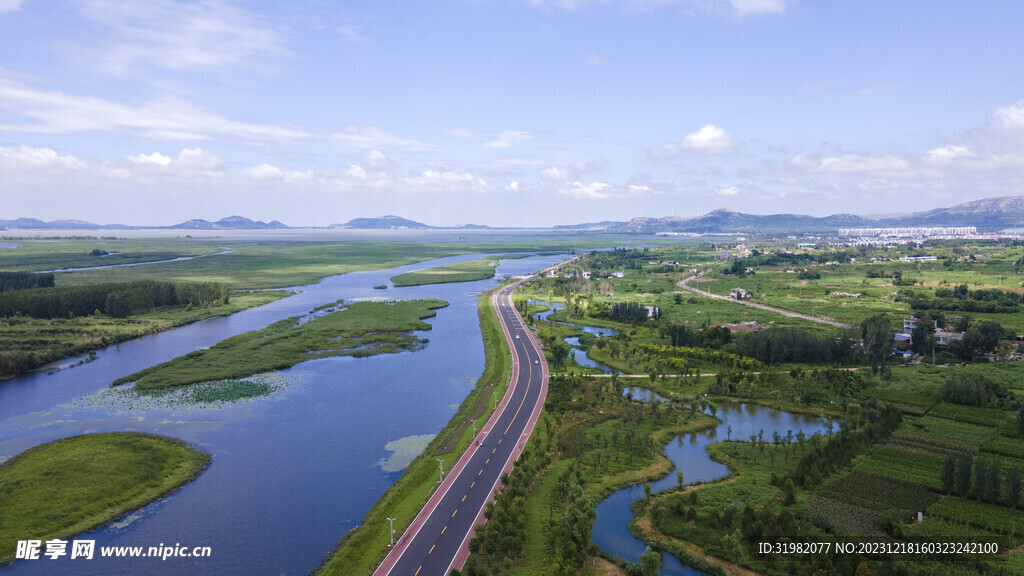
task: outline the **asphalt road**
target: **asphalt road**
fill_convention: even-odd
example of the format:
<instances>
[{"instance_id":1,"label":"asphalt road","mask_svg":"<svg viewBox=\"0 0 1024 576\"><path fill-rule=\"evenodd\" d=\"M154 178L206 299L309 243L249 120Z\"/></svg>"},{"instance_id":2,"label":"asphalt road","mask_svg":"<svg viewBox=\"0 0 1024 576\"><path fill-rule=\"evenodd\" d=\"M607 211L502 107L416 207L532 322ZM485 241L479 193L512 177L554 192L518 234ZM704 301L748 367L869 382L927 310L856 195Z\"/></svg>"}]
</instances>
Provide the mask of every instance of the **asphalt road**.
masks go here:
<instances>
[{"instance_id":1,"label":"asphalt road","mask_svg":"<svg viewBox=\"0 0 1024 576\"><path fill-rule=\"evenodd\" d=\"M461 569L468 554L468 544L475 526L484 522L483 513L487 501L492 499L499 486L501 475L509 470L522 451L539 415L547 390L547 366L539 345L525 327L511 300L511 294L518 282L495 293L493 300L512 352L513 366L512 385L499 406L478 436L479 446L474 443L463 455L424 508L398 540L394 548L374 574L378 576L446 576L453 567Z\"/></svg>"}]
</instances>

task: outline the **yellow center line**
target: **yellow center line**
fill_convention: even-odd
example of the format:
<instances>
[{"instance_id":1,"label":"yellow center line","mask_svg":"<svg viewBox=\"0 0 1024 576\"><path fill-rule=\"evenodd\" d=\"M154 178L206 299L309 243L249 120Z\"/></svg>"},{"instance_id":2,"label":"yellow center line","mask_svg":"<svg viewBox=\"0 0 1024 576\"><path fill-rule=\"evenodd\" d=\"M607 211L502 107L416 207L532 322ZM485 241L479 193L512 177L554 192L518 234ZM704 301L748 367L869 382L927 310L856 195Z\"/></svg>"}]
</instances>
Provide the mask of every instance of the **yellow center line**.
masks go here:
<instances>
[{"instance_id":1,"label":"yellow center line","mask_svg":"<svg viewBox=\"0 0 1024 576\"><path fill-rule=\"evenodd\" d=\"M492 453L493 455L496 451L496 448L494 449L492 449Z\"/></svg>"},{"instance_id":2,"label":"yellow center line","mask_svg":"<svg viewBox=\"0 0 1024 576\"><path fill-rule=\"evenodd\" d=\"M478 472L478 476L482 474L482 469Z\"/></svg>"},{"instance_id":3,"label":"yellow center line","mask_svg":"<svg viewBox=\"0 0 1024 576\"><path fill-rule=\"evenodd\" d=\"M446 530L447 526L444 526L441 532L442 536Z\"/></svg>"},{"instance_id":4,"label":"yellow center line","mask_svg":"<svg viewBox=\"0 0 1024 576\"><path fill-rule=\"evenodd\" d=\"M532 379L532 363L529 362L528 352L525 343L521 345L526 353L527 351L528 369L528 382L526 390L519 406L511 421L506 429L505 433L506 435L516 419L524 403L529 391Z\"/></svg>"},{"instance_id":5,"label":"yellow center line","mask_svg":"<svg viewBox=\"0 0 1024 576\"><path fill-rule=\"evenodd\" d=\"M475 486L475 482L474 480L471 484L470 488L474 487Z\"/></svg>"},{"instance_id":6,"label":"yellow center line","mask_svg":"<svg viewBox=\"0 0 1024 576\"><path fill-rule=\"evenodd\" d=\"M462 502L464 502L467 496L468 495L464 495L462 499Z\"/></svg>"},{"instance_id":7,"label":"yellow center line","mask_svg":"<svg viewBox=\"0 0 1024 576\"><path fill-rule=\"evenodd\" d=\"M502 439L500 438L499 437L498 444L500 444ZM506 432L507 432L507 431L506 430ZM495 450L496 450L496 449L495 448Z\"/></svg>"},{"instance_id":8,"label":"yellow center line","mask_svg":"<svg viewBox=\"0 0 1024 576\"><path fill-rule=\"evenodd\" d=\"M431 549L428 551L428 555L432 553L433 549L436 547L436 543L435 545L432 545Z\"/></svg>"},{"instance_id":9,"label":"yellow center line","mask_svg":"<svg viewBox=\"0 0 1024 576\"><path fill-rule=\"evenodd\" d=\"M422 568L422 566L421 564L414 574L414 576L418 576L419 573Z\"/></svg>"},{"instance_id":10,"label":"yellow center line","mask_svg":"<svg viewBox=\"0 0 1024 576\"><path fill-rule=\"evenodd\" d=\"M454 517L456 515L457 511L457 509L454 511L453 512L452 517Z\"/></svg>"},{"instance_id":11,"label":"yellow center line","mask_svg":"<svg viewBox=\"0 0 1024 576\"><path fill-rule=\"evenodd\" d=\"M489 463L489 457L485 462L485 464Z\"/></svg>"}]
</instances>

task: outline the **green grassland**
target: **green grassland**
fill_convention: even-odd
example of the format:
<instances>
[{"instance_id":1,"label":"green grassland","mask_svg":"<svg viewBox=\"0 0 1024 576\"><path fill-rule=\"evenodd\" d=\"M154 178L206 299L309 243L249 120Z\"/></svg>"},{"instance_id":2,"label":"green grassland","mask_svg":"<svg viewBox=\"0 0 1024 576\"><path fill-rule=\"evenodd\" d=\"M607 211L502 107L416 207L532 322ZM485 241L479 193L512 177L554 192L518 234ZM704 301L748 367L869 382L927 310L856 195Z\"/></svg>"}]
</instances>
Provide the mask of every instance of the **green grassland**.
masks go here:
<instances>
[{"instance_id":1,"label":"green grassland","mask_svg":"<svg viewBox=\"0 0 1024 576\"><path fill-rule=\"evenodd\" d=\"M479 253L523 252L540 249L547 251L606 246L614 243L615 239L598 237L567 241L422 243L418 242L377 241L294 241L261 243L228 241L215 242L190 240L196 247L190 251L211 254L222 252L221 247L231 248L233 252L184 261L139 266L57 273L57 285L128 281L143 279L178 281L195 280L225 282L233 289L262 289L309 285L329 276L359 271L384 269L449 256ZM0 269L51 269L66 268L78 258L77 254L54 254L39 265L30 267L18 264L19 251L30 249L36 241L19 241L24 244L21 248L0 250ZM188 255L174 252L178 246L191 246L182 240L151 240L154 250L164 245L166 251L175 255ZM92 242L81 240L82 250L92 250ZM106 256L99 264L108 264ZM140 260L164 258L140 258Z\"/></svg>"},{"instance_id":2,"label":"green grassland","mask_svg":"<svg viewBox=\"0 0 1024 576\"><path fill-rule=\"evenodd\" d=\"M453 263L432 268L398 275L391 278L392 283L397 287L456 282L465 282L493 278L500 259L512 259L525 257L525 255L505 255L491 258L486 258Z\"/></svg>"},{"instance_id":3,"label":"green grassland","mask_svg":"<svg viewBox=\"0 0 1024 576\"><path fill-rule=\"evenodd\" d=\"M97 238L83 238L72 239L28 239L16 238L9 240L20 246L12 249L0 249L0 270L27 270L32 271L114 265L165 260L183 257L207 256L224 251L220 245L209 241L185 239L119 239L111 237Z\"/></svg>"},{"instance_id":4,"label":"green grassland","mask_svg":"<svg viewBox=\"0 0 1024 576\"><path fill-rule=\"evenodd\" d=\"M388 547L388 517L395 518L396 533L401 535L437 486L437 458L442 458L446 470L450 469L471 442L472 428L468 421L474 421L479 430L495 409L494 398L500 400L507 388L511 369L511 359L508 347L488 292L478 297L478 310L486 357L485 368L475 387L461 404L458 411L421 454L416 457L366 514L361 525L346 534L316 572L320 574L359 575L369 574L383 559Z\"/></svg>"},{"instance_id":5,"label":"green grassland","mask_svg":"<svg viewBox=\"0 0 1024 576\"><path fill-rule=\"evenodd\" d=\"M140 336L152 334L209 318L228 315L277 300L292 294L285 291L262 291L258 292L232 292L229 304L204 307L167 307L127 318L113 318L103 315L68 318L40 319L22 317L0 318L0 358L12 358L11 365L28 365L31 369L65 358L83 354ZM0 362L0 378L15 375L16 371L2 369L8 363Z\"/></svg>"},{"instance_id":6,"label":"green grassland","mask_svg":"<svg viewBox=\"0 0 1024 576\"><path fill-rule=\"evenodd\" d=\"M285 368L306 360L335 356L363 356L412 349L424 343L410 332L416 330L428 330L431 326L421 320L437 315L434 310L447 306L447 302L435 299L392 302L355 302L338 311L303 322L296 317L278 321L264 329L247 332L224 340L208 349L196 351L116 380L112 385L135 382L137 390L155 390L211 381L230 380Z\"/></svg>"},{"instance_id":7,"label":"green grassland","mask_svg":"<svg viewBox=\"0 0 1024 576\"><path fill-rule=\"evenodd\" d=\"M210 462L210 456L196 451L180 441L147 434L117 432L69 437L31 448L0 465L0 563L14 559L16 540L66 538L110 522L175 490L198 476Z\"/></svg>"}]
</instances>

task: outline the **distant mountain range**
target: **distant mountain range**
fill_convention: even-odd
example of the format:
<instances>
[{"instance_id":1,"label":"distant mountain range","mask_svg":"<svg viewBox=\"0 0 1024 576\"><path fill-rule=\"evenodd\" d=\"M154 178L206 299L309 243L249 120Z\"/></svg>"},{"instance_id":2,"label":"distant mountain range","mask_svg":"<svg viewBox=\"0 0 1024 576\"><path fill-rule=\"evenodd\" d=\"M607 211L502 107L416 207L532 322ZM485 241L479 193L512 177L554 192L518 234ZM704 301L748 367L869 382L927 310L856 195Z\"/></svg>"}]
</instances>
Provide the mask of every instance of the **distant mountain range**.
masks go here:
<instances>
[{"instance_id":1,"label":"distant mountain range","mask_svg":"<svg viewBox=\"0 0 1024 576\"><path fill-rule=\"evenodd\" d=\"M1024 228L1024 195L984 199L924 212L874 218L849 214L838 214L822 217L791 214L757 215L721 209L696 217L634 218L627 222L605 222L556 227L564 229L600 230L618 233L648 233L671 232L704 233L730 233L734 232L779 234L790 233L835 234L841 228L954 226L975 226L980 231L996 231L1008 228Z\"/></svg>"},{"instance_id":2,"label":"distant mountain range","mask_svg":"<svg viewBox=\"0 0 1024 576\"><path fill-rule=\"evenodd\" d=\"M552 227L556 230L579 230L645 234L665 232L720 233L744 232L748 233L795 234L799 233L834 234L841 228L943 226L975 226L980 231L996 231L1008 228L1024 228L1024 195L988 198L930 211L873 218L849 214L838 214L822 217L792 214L756 215L721 209L696 217L634 218L627 222L607 221ZM267 223L238 216L232 216L213 222L201 219L192 219L173 226L159 227L142 227L117 224L99 225L79 220L59 220L48 222L32 218L20 218L13 220L0 220L0 229L75 230L118 230L144 228L195 230L249 230L286 229L290 227L276 220ZM488 229L488 226L471 224L453 227L437 227L393 215L371 218L355 218L343 224L333 224L327 227L333 229L385 230L412 229Z\"/></svg>"}]
</instances>

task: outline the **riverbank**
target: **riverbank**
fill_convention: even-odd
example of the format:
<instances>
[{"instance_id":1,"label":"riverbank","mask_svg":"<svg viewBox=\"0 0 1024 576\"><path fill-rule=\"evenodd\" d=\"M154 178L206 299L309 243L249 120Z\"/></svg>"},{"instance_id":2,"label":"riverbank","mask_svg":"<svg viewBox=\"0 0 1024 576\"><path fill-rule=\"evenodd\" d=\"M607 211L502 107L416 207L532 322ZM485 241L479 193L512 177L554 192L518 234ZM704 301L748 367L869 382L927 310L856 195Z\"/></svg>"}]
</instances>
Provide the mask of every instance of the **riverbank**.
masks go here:
<instances>
[{"instance_id":1,"label":"riverbank","mask_svg":"<svg viewBox=\"0 0 1024 576\"><path fill-rule=\"evenodd\" d=\"M17 540L34 539L38 540L63 539L99 527L174 491L197 477L210 464L210 455L196 451L184 442L156 435L128 432L117 432L69 437L37 446L19 454L0 465L0 555L0 564L14 559Z\"/></svg>"},{"instance_id":2,"label":"riverbank","mask_svg":"<svg viewBox=\"0 0 1024 576\"><path fill-rule=\"evenodd\" d=\"M64 359L85 354L142 336L151 335L203 320L226 316L275 301L291 295L291 291L276 290L253 292L231 292L229 303L216 306L200 307L170 307L125 318L114 318L102 315L67 318L43 319L16 317L0 319L0 380L9 379Z\"/></svg>"},{"instance_id":3,"label":"riverbank","mask_svg":"<svg viewBox=\"0 0 1024 576\"><path fill-rule=\"evenodd\" d=\"M419 271L402 274L392 277L391 280L395 287L400 287L457 282L465 282L489 279L494 277L496 269L501 259L520 259L527 255L502 255L494 257L457 262Z\"/></svg>"},{"instance_id":4,"label":"riverbank","mask_svg":"<svg viewBox=\"0 0 1024 576\"><path fill-rule=\"evenodd\" d=\"M511 358L497 316L490 299L493 290L480 295L477 302L480 327L483 337L486 360L484 370L475 387L463 401L455 415L422 452L408 466L403 473L385 492L367 513L361 525L347 533L315 572L326 575L369 575L387 553L389 542L387 517L394 518L396 537L401 535L437 486L437 458L443 459L446 470L450 468L469 444L472 433L470 422L475 422L479 428L488 418L507 388L511 369Z\"/></svg>"},{"instance_id":5,"label":"riverbank","mask_svg":"<svg viewBox=\"0 0 1024 576\"><path fill-rule=\"evenodd\" d=\"M303 321L298 316L279 321L264 329L247 332L224 340L209 349L199 350L115 380L112 385L135 382L138 390L166 389L204 382L233 380L289 367L307 360L336 356L366 356L414 349L426 342L413 335L412 331L430 330L430 326L423 319L435 316L435 310L449 305L446 301L435 299L389 302L355 302L338 311Z\"/></svg>"}]
</instances>

